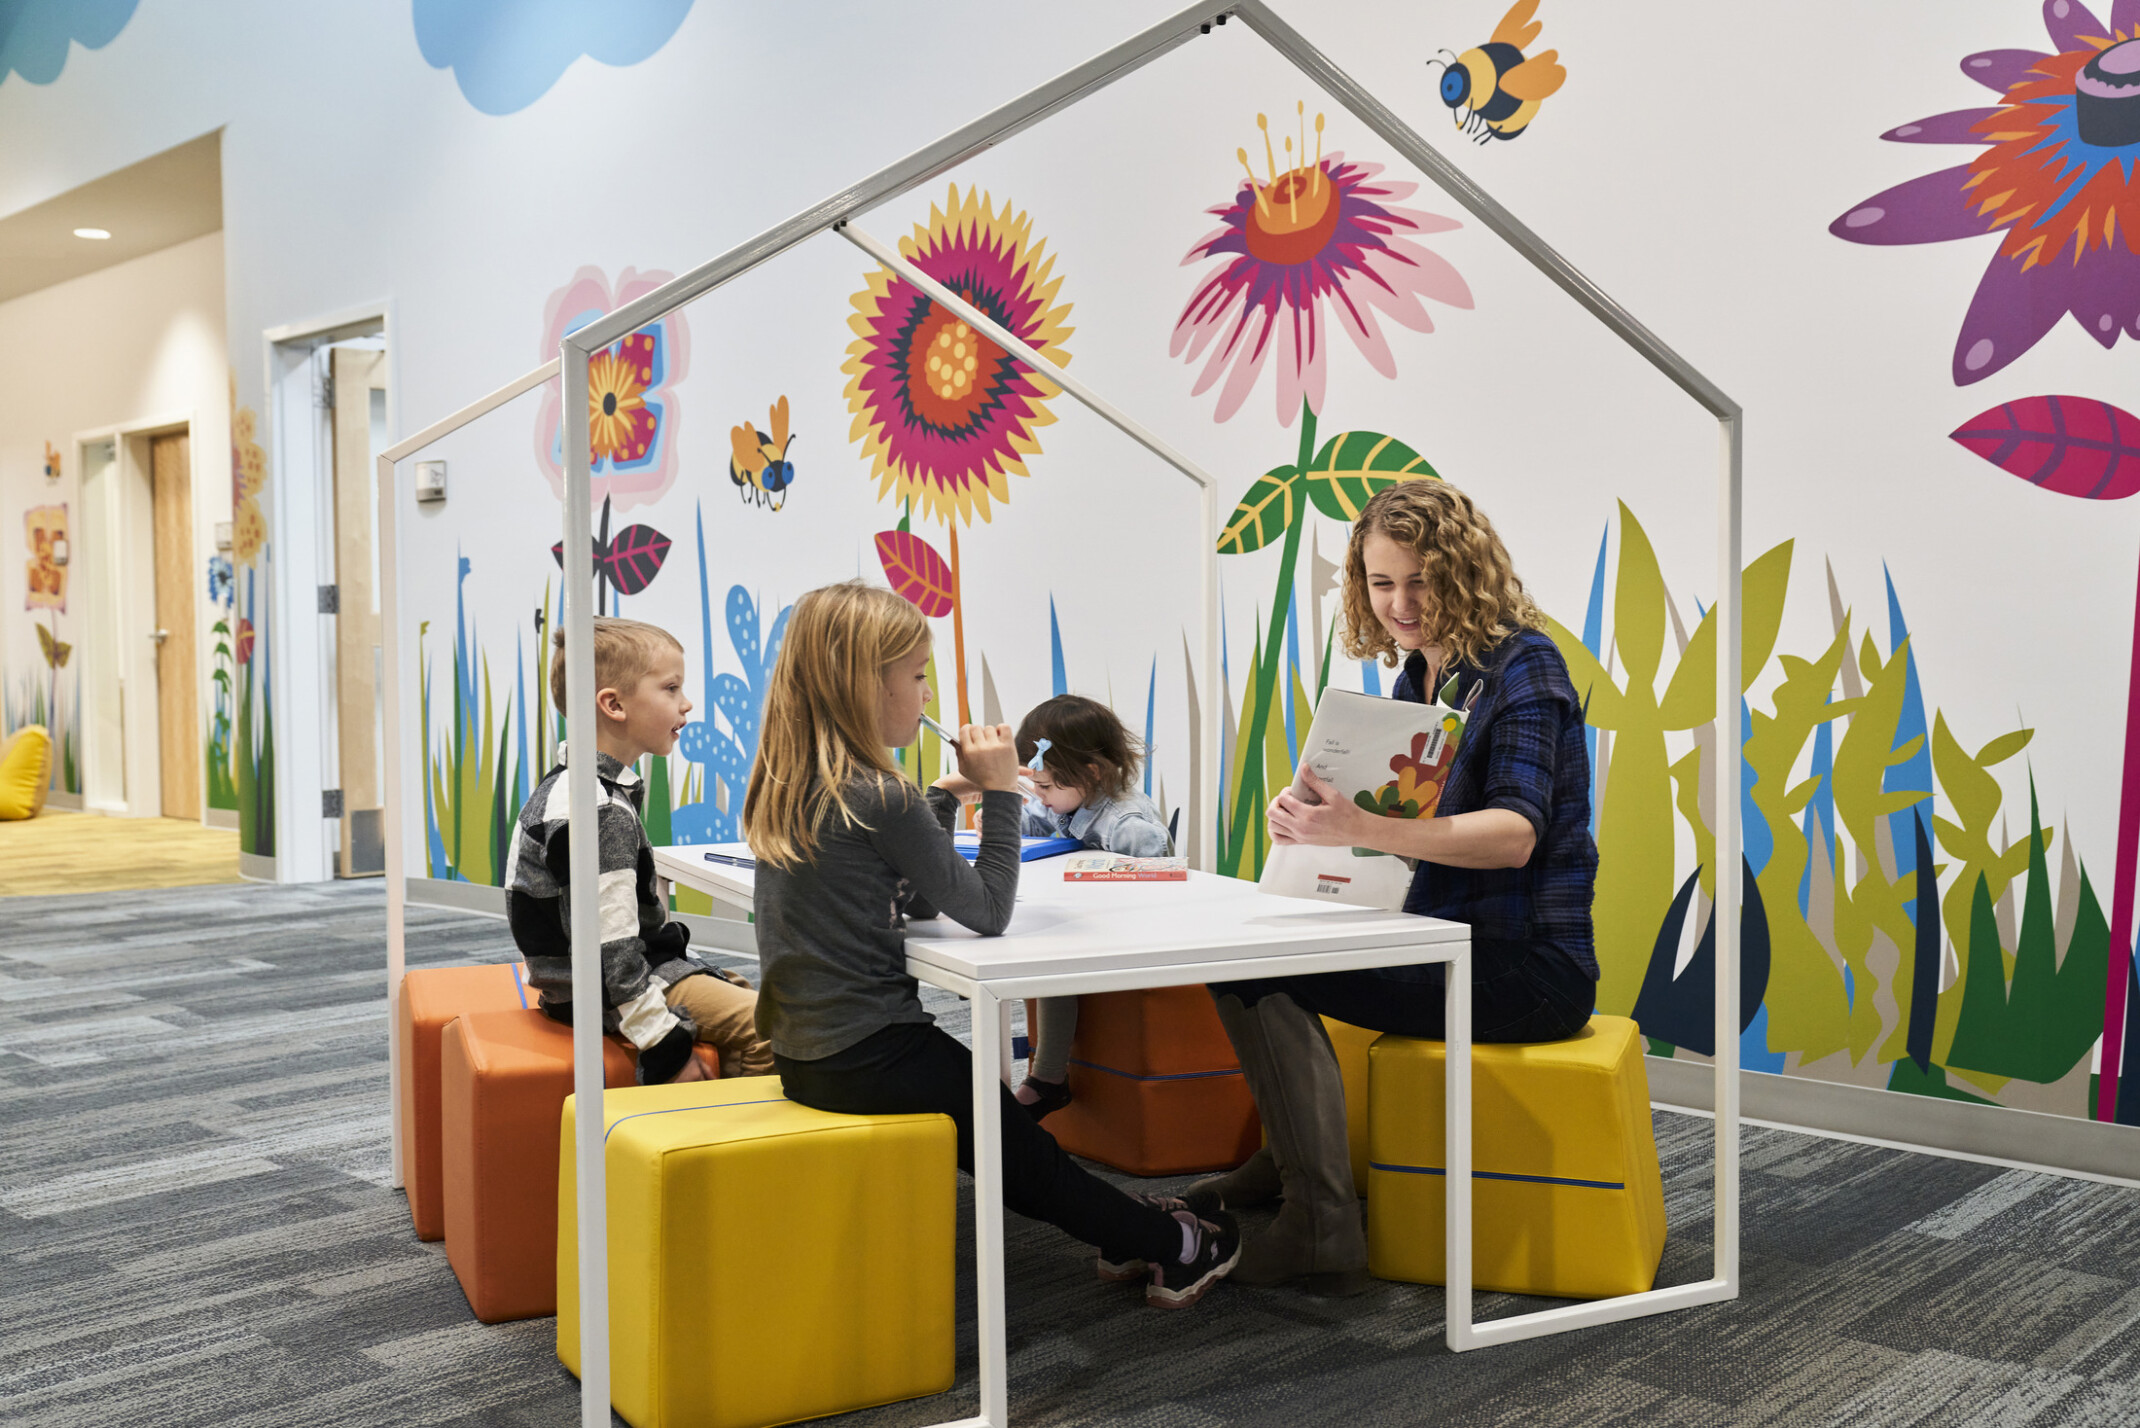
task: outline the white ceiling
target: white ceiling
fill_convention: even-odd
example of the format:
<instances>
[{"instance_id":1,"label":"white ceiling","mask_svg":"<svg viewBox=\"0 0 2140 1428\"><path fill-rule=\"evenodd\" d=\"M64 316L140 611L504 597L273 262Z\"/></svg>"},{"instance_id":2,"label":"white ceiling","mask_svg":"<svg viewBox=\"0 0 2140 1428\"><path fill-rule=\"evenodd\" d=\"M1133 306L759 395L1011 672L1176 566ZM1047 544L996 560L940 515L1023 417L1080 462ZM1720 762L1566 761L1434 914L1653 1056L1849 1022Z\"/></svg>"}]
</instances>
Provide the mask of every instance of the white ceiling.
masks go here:
<instances>
[{"instance_id":1,"label":"white ceiling","mask_svg":"<svg viewBox=\"0 0 2140 1428\"><path fill-rule=\"evenodd\" d=\"M221 229L220 134L217 130L0 219L0 302ZM108 241L75 238L74 228L103 228L112 234Z\"/></svg>"}]
</instances>

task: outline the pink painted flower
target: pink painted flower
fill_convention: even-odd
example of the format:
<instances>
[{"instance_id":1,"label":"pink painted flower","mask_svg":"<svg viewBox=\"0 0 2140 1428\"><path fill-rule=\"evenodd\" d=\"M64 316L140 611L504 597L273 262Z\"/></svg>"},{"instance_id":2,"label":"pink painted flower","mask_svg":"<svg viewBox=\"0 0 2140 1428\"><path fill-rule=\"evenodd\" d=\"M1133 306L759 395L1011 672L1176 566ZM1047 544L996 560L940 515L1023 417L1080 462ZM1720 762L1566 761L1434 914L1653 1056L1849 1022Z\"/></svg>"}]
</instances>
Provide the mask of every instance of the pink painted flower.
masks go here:
<instances>
[{"instance_id":1,"label":"pink painted flower","mask_svg":"<svg viewBox=\"0 0 2140 1428\"><path fill-rule=\"evenodd\" d=\"M1327 361L1326 306L1375 370L1394 379L1395 363L1380 318L1422 333L1434 330L1422 296L1464 310L1474 306L1469 287L1451 264L1410 237L1459 228L1454 219L1395 206L1414 192L1417 184L1380 179L1381 166L1320 153L1323 116L1315 118L1317 157L1307 162L1305 124L1298 161L1287 138L1289 168L1281 173L1272 154L1266 120L1262 115L1269 181L1258 180L1252 168L1230 205L1210 210L1222 223L1189 251L1183 266L1216 256L1228 260L1191 295L1174 330L1169 354L1205 363L1192 393L1199 396L1224 379L1214 419L1225 422L1240 409L1274 350L1279 361L1275 404L1281 424L1290 425L1304 403L1319 414L1323 402Z\"/></svg>"},{"instance_id":2,"label":"pink painted flower","mask_svg":"<svg viewBox=\"0 0 2140 1428\"><path fill-rule=\"evenodd\" d=\"M688 327L679 311L595 354L590 363L589 425L593 502L598 506L606 497L619 512L659 500L676 477L680 399L673 387L687 374L689 353ZM613 288L599 268L588 266L549 298L546 310L542 358L555 356L563 336L668 282L672 274L624 269ZM546 385L534 432L537 460L559 497L563 493L562 384L556 381Z\"/></svg>"},{"instance_id":3,"label":"pink painted flower","mask_svg":"<svg viewBox=\"0 0 2140 1428\"><path fill-rule=\"evenodd\" d=\"M852 438L861 442L882 496L914 500L928 519L991 520L993 503L1008 502L1010 475L1026 476L1025 458L1040 453L1037 429L1055 420L1047 405L1057 388L899 277L878 267L851 300L850 327L857 335L843 364ZM1058 365L1068 364L1069 303L1055 303L1062 281L1029 215L1005 202L998 211L989 194L951 185L943 205L900 243L900 253Z\"/></svg>"}]
</instances>

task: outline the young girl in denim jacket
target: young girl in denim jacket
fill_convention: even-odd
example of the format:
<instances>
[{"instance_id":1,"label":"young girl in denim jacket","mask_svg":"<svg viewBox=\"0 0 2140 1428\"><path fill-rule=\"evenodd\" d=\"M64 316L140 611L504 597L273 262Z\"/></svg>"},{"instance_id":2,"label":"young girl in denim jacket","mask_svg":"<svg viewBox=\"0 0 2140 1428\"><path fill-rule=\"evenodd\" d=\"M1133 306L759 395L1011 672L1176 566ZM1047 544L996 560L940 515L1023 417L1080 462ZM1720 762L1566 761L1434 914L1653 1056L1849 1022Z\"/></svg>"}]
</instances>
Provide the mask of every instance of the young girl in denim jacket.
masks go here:
<instances>
[{"instance_id":1,"label":"young girl in denim jacket","mask_svg":"<svg viewBox=\"0 0 2140 1428\"><path fill-rule=\"evenodd\" d=\"M1077 838L1084 847L1132 857L1171 857L1174 844L1159 806L1132 786L1144 751L1109 706L1079 695L1059 695L1029 711L1017 732L1017 749L1035 797L1026 804L1023 821L1024 835ZM1036 1120L1064 1107L1073 1098L1067 1075L1069 1048L1077 1026L1079 997L1069 996L1038 999L1027 1076L1015 1095Z\"/></svg>"}]
</instances>

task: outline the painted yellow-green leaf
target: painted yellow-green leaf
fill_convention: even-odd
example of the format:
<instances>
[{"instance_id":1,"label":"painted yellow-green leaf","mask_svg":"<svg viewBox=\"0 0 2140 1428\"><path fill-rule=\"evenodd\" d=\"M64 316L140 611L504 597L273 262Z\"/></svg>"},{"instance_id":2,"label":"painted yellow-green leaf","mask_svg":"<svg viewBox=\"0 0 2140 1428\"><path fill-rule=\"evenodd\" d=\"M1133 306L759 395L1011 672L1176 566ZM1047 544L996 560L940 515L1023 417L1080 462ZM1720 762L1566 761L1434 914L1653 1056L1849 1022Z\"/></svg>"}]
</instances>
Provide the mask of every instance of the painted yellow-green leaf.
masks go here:
<instances>
[{"instance_id":1,"label":"painted yellow-green leaf","mask_svg":"<svg viewBox=\"0 0 2140 1428\"><path fill-rule=\"evenodd\" d=\"M1392 437L1373 432L1357 431L1340 434L1325 444L1310 463L1305 473L1308 492L1317 509L1327 516L1349 522L1355 520L1374 493L1402 481L1441 478L1431 465L1413 449Z\"/></svg>"},{"instance_id":2,"label":"painted yellow-green leaf","mask_svg":"<svg viewBox=\"0 0 2140 1428\"><path fill-rule=\"evenodd\" d=\"M1220 536L1216 549L1223 554L1249 553L1281 537L1303 514L1301 499L1302 474L1292 466L1280 466L1255 479L1235 509Z\"/></svg>"},{"instance_id":3,"label":"painted yellow-green leaf","mask_svg":"<svg viewBox=\"0 0 2140 1428\"><path fill-rule=\"evenodd\" d=\"M1793 542L1787 540L1756 559L1742 574L1742 693L1752 686L1769 659L1779 634L1788 585ZM1703 618L1678 662L1660 705L1666 730L1682 730L1700 727L1715 718L1716 648L1717 607L1713 605Z\"/></svg>"},{"instance_id":4,"label":"painted yellow-green leaf","mask_svg":"<svg viewBox=\"0 0 2140 1428\"><path fill-rule=\"evenodd\" d=\"M1978 751L1975 762L1982 767L1988 769L2020 752L2032 740L2034 729L2023 728L2012 731L1991 740Z\"/></svg>"},{"instance_id":5,"label":"painted yellow-green leaf","mask_svg":"<svg viewBox=\"0 0 2140 1428\"><path fill-rule=\"evenodd\" d=\"M2001 801L1999 781L1965 752L1946 725L1943 713L1935 710L1932 746L1934 769L1942 790L1961 817L1961 826L1966 829L1988 831ZM1953 849L1958 856L1963 856L1960 849Z\"/></svg>"},{"instance_id":6,"label":"painted yellow-green leaf","mask_svg":"<svg viewBox=\"0 0 2140 1428\"><path fill-rule=\"evenodd\" d=\"M1615 643L1630 685L1652 690L1664 644L1666 612L1665 588L1658 562L1649 538L1624 502L1618 504L1621 518L1621 546L1615 590L1614 617Z\"/></svg>"},{"instance_id":7,"label":"painted yellow-green leaf","mask_svg":"<svg viewBox=\"0 0 2140 1428\"><path fill-rule=\"evenodd\" d=\"M1587 723L1599 729L1616 730L1622 727L1624 701L1612 678L1578 636L1550 616L1547 616L1547 632L1566 662L1572 683L1579 700L1587 705Z\"/></svg>"}]
</instances>

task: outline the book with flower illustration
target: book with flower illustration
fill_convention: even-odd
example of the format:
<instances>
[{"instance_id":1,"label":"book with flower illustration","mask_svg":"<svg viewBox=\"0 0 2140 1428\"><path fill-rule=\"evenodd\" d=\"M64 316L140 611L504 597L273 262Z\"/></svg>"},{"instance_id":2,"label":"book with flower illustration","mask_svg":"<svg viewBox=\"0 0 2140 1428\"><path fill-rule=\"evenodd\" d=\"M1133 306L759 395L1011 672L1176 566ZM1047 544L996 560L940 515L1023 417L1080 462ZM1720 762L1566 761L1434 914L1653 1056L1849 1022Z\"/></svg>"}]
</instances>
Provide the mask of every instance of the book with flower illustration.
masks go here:
<instances>
[{"instance_id":1,"label":"book with flower illustration","mask_svg":"<svg viewBox=\"0 0 2140 1428\"><path fill-rule=\"evenodd\" d=\"M1445 683L1434 702L1424 704L1328 689L1317 704L1300 762L1368 812L1393 819L1434 817L1447 776L1462 738L1468 711L1455 707L1456 680ZM1411 861L1365 848L1274 845L1258 883L1263 890L1279 895L1400 910L1413 878ZM1319 802L1297 773L1290 792L1303 802Z\"/></svg>"}]
</instances>

